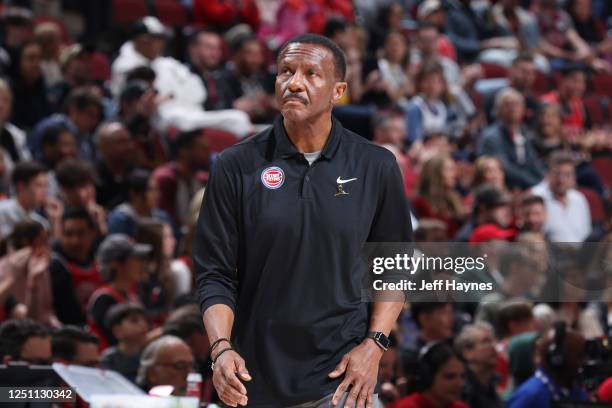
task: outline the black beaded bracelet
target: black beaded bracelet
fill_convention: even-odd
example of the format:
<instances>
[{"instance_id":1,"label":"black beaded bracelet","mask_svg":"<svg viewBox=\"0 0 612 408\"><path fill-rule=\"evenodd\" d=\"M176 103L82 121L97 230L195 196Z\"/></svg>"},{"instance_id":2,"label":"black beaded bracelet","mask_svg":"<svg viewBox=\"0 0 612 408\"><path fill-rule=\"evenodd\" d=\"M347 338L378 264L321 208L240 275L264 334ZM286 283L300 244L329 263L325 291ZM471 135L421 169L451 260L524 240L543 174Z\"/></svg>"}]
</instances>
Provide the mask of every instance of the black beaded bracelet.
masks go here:
<instances>
[{"instance_id":1,"label":"black beaded bracelet","mask_svg":"<svg viewBox=\"0 0 612 408\"><path fill-rule=\"evenodd\" d=\"M231 343L229 339L225 338L220 338L218 339L212 343L209 354L213 354L212 353L217 346L222 342L225 341L229 343L231 347Z\"/></svg>"},{"instance_id":2,"label":"black beaded bracelet","mask_svg":"<svg viewBox=\"0 0 612 408\"><path fill-rule=\"evenodd\" d=\"M211 369L214 370L214 367L216 362L221 355L225 352L233 349L232 347L228 347L228 348L223 349L217 353L215 357L214 357L211 365Z\"/></svg>"}]
</instances>

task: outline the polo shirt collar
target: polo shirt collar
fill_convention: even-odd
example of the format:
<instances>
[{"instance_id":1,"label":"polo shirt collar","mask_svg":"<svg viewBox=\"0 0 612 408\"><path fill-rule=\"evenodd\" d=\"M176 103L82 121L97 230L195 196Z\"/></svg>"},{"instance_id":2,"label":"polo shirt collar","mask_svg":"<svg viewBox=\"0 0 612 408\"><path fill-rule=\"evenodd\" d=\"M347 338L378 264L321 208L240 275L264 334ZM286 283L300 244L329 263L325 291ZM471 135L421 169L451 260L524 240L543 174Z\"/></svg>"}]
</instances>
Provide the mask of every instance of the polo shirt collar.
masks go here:
<instances>
[{"instance_id":1,"label":"polo shirt collar","mask_svg":"<svg viewBox=\"0 0 612 408\"><path fill-rule=\"evenodd\" d=\"M289 158L299 154L301 154L289 138L284 127L282 114L280 115L274 120L273 131L273 138L275 143L274 152L274 158ZM341 139L343 128L339 121L332 115L332 126L330 134L321 153L321 157L330 160L333 158L339 147Z\"/></svg>"}]
</instances>

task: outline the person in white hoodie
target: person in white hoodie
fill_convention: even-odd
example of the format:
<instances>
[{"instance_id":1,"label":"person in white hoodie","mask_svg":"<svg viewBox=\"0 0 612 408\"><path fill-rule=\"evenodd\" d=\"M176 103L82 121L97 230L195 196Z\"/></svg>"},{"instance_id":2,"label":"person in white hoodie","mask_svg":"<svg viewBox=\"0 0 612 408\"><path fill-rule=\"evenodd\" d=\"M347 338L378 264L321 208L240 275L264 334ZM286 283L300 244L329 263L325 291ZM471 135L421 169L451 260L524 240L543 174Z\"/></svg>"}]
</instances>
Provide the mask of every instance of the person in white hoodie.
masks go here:
<instances>
[{"instance_id":1,"label":"person in white hoodie","mask_svg":"<svg viewBox=\"0 0 612 408\"><path fill-rule=\"evenodd\" d=\"M200 78L189 70L187 66L173 58L163 56L166 40L166 29L156 17L148 16L138 22L132 39L123 44L118 55L111 67L112 73L111 88L114 95L118 96L125 85L127 73L137 67L148 66L157 74L153 84L159 95L160 102L158 108L155 126L160 130L164 130L170 127L175 127L182 131L188 131L200 128L212 128L226 131L243 138L252 132L253 128L248 115L242 111L233 109L209 111L204 110L203 105L207 96L206 89Z\"/></svg>"}]
</instances>

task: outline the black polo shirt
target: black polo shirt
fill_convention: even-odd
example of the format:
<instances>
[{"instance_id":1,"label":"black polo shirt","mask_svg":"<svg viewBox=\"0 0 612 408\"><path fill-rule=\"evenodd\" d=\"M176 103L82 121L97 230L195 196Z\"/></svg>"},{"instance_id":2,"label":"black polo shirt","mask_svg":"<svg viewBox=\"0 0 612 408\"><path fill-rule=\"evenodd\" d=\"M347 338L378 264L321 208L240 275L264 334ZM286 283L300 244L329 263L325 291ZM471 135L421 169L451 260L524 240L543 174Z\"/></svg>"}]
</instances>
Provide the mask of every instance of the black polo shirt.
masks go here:
<instances>
[{"instance_id":1,"label":"black polo shirt","mask_svg":"<svg viewBox=\"0 0 612 408\"><path fill-rule=\"evenodd\" d=\"M341 380L329 380L328 375L344 355L363 340L369 325L368 304L361 301L361 277L366 267L359 254L365 242L406 242L412 240L409 207L404 193L401 175L394 156L388 151L347 130L334 117L331 133L320 156L311 166L286 135L281 116L272 127L224 151L219 155L209 181L198 223L194 252L199 300L203 312L213 304L226 304L235 311L232 339L235 347L245 360L253 379L246 384L250 407L281 407L319 399L334 391Z\"/></svg>"}]
</instances>

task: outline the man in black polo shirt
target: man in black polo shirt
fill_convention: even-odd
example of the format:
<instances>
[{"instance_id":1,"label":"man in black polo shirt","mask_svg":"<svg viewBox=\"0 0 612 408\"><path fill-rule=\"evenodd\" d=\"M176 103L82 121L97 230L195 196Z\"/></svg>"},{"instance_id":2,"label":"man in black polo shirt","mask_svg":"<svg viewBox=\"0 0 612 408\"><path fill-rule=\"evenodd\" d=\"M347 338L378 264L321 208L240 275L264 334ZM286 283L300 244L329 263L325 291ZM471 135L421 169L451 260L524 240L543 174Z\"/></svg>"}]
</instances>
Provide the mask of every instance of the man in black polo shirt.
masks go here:
<instances>
[{"instance_id":1,"label":"man in black polo shirt","mask_svg":"<svg viewBox=\"0 0 612 408\"><path fill-rule=\"evenodd\" d=\"M388 335L402 307L402 302L361 302L362 278L366 264L359 258L365 242L407 242L411 240L410 216L399 169L392 154L345 129L330 113L346 90L344 55L334 43L324 37L307 34L289 41L279 52L275 93L281 114L272 127L220 154L210 178L200 215L194 251L199 296L205 326L212 346L213 382L221 399L230 406L273 407L379 406L374 394L379 361Z\"/></svg>"}]
</instances>

